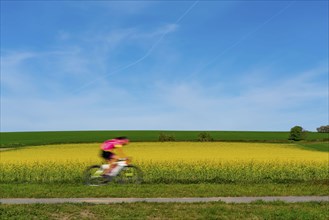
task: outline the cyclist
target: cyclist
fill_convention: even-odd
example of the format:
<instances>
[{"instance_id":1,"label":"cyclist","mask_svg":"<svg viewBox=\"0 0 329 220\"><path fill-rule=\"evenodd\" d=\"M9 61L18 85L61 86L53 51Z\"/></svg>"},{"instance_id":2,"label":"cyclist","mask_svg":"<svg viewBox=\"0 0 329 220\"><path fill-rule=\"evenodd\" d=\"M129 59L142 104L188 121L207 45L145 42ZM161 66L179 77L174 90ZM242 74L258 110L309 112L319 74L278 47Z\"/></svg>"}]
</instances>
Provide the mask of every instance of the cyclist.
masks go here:
<instances>
[{"instance_id":1,"label":"cyclist","mask_svg":"<svg viewBox=\"0 0 329 220\"><path fill-rule=\"evenodd\" d=\"M122 149L123 145L125 145L129 143L129 139L126 137L118 137L113 139L107 140L101 145L101 157L105 159L109 165L109 168L105 170L104 171L104 175L108 175L111 173L112 169L116 167L116 163L114 162L117 162L119 158L123 158L127 157L124 153ZM118 154L118 155L114 153L115 150Z\"/></svg>"}]
</instances>

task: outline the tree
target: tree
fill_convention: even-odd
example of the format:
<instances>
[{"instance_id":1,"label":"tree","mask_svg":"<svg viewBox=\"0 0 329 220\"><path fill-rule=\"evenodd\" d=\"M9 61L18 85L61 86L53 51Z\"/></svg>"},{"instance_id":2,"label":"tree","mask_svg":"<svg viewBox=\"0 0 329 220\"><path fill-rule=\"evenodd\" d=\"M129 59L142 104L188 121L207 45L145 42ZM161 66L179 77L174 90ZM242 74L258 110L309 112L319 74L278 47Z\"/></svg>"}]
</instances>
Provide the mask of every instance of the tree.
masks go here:
<instances>
[{"instance_id":1,"label":"tree","mask_svg":"<svg viewBox=\"0 0 329 220\"><path fill-rule=\"evenodd\" d=\"M305 139L306 135L306 133L302 127L300 126L293 126L295 127L291 128L290 133L289 140L298 141Z\"/></svg>"},{"instance_id":2,"label":"tree","mask_svg":"<svg viewBox=\"0 0 329 220\"><path fill-rule=\"evenodd\" d=\"M325 125L327 126L322 126L318 128L317 129L318 132L321 133L329 133L329 125Z\"/></svg>"}]
</instances>

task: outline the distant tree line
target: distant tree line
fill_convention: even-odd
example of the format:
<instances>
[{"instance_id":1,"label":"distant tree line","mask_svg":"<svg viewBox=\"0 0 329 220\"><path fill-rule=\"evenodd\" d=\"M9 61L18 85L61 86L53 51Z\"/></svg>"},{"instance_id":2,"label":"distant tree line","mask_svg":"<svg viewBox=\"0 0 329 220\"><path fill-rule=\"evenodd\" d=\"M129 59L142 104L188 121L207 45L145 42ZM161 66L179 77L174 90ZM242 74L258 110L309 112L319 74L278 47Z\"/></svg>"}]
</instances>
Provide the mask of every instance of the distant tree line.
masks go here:
<instances>
[{"instance_id":1,"label":"distant tree line","mask_svg":"<svg viewBox=\"0 0 329 220\"><path fill-rule=\"evenodd\" d=\"M307 130L303 129L303 127L299 126L293 126L295 127L291 128L288 140L297 141L305 140L308 132ZM210 142L214 141L214 139L210 134L209 132L202 132L198 134L197 140L200 142ZM176 141L176 139L174 135L172 134L167 134L162 132L162 133L159 134L159 136L158 140L162 142L171 141ZM317 132L322 133L329 133L329 125L325 125L327 126L322 126L318 128L317 127Z\"/></svg>"},{"instance_id":2,"label":"distant tree line","mask_svg":"<svg viewBox=\"0 0 329 220\"><path fill-rule=\"evenodd\" d=\"M197 140L201 142L209 142L214 141L214 138L207 132L202 132L198 134ZM161 132L159 135L159 136L158 140L162 142L175 141L176 141L176 139L174 135L172 134L168 134Z\"/></svg>"},{"instance_id":3,"label":"distant tree line","mask_svg":"<svg viewBox=\"0 0 329 220\"><path fill-rule=\"evenodd\" d=\"M291 128L289 138L288 138L289 140L298 141L306 139L307 133L306 129L305 131L301 126L293 126L295 127ZM322 133L329 133L329 125L325 125L327 126L322 126L318 128L317 127L317 132Z\"/></svg>"}]
</instances>

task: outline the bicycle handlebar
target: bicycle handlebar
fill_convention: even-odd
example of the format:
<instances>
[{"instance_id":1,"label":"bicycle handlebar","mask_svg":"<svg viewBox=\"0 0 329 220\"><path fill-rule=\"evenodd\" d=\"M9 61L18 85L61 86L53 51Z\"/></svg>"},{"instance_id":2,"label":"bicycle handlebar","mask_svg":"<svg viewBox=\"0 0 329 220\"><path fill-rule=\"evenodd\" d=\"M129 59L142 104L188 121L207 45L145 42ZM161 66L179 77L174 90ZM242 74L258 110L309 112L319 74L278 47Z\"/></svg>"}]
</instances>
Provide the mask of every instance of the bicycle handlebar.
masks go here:
<instances>
[{"instance_id":1,"label":"bicycle handlebar","mask_svg":"<svg viewBox=\"0 0 329 220\"><path fill-rule=\"evenodd\" d=\"M127 163L132 161L132 157L126 157L124 158L119 158L118 161L127 161Z\"/></svg>"}]
</instances>

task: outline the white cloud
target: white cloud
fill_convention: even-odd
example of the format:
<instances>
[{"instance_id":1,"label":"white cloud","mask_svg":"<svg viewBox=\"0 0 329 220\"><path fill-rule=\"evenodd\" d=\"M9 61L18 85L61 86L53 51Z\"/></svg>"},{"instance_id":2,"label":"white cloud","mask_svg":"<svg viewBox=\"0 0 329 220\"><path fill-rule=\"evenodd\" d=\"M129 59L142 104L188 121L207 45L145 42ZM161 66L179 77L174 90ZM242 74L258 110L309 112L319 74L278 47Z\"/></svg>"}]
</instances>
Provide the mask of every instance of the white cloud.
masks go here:
<instances>
[{"instance_id":1,"label":"white cloud","mask_svg":"<svg viewBox=\"0 0 329 220\"><path fill-rule=\"evenodd\" d=\"M84 11L87 13L96 9L100 14L104 13L108 13L115 17L119 17L133 15L137 14L142 13L149 7L155 4L156 4L156 2L148 1L90 1L82 2L68 1L64 3L66 4L73 8L78 8L76 9Z\"/></svg>"},{"instance_id":2,"label":"white cloud","mask_svg":"<svg viewBox=\"0 0 329 220\"><path fill-rule=\"evenodd\" d=\"M111 11L112 13L116 13L119 15L129 15L141 13L146 9L152 5L154 5L154 2L146 1L125 1L121 2L117 1L111 1L107 2L102 2L101 5L105 7ZM99 5L98 2L97 5Z\"/></svg>"},{"instance_id":3,"label":"white cloud","mask_svg":"<svg viewBox=\"0 0 329 220\"><path fill-rule=\"evenodd\" d=\"M320 76L326 76L328 72L327 68L314 68L314 69L281 79L274 82L270 79L264 80L260 88L259 79L256 79L255 87L251 86L252 81L248 79L248 84L241 87L243 82L238 83L237 87L245 92L233 95L228 91L223 91L217 92L212 88L196 83L168 84L159 86L159 95L172 110L173 116L182 123L176 123L172 119L174 126L183 129L246 130L250 129L257 130L288 130L294 125L299 124L310 130L315 130L315 128L326 121L328 117L328 85L314 79Z\"/></svg>"},{"instance_id":4,"label":"white cloud","mask_svg":"<svg viewBox=\"0 0 329 220\"><path fill-rule=\"evenodd\" d=\"M178 26L173 24L169 24L145 31L135 28L130 28L115 30L105 33L91 33L79 36L75 36L68 32L60 31L60 37L65 38L69 37L75 40L61 44L45 52L36 52L30 51L6 53L1 56L1 69L2 75L1 83L8 90L14 91L18 88L25 88L31 92L35 91L43 85L48 85L49 90L52 86L54 90L68 90L66 83L70 83L71 91L86 89L97 86L107 80L114 75L140 62L151 54L151 52L156 46L164 35L175 30ZM127 57L126 61L117 59L118 54L117 47L121 47L121 51L128 44L140 49L140 55L133 57Z\"/></svg>"},{"instance_id":5,"label":"white cloud","mask_svg":"<svg viewBox=\"0 0 329 220\"><path fill-rule=\"evenodd\" d=\"M57 38L62 41L70 40L71 39L71 35L68 31L60 30L58 33L58 34Z\"/></svg>"},{"instance_id":6,"label":"white cloud","mask_svg":"<svg viewBox=\"0 0 329 220\"><path fill-rule=\"evenodd\" d=\"M77 130L100 129L170 129L203 130L289 130L292 126L299 124L308 130L312 130L324 123L328 116L323 105L328 98L328 85L319 79L328 76L328 67L319 67L303 72L290 75L280 79L267 78L263 68L259 71L263 74L263 78L255 77L244 78L236 82L236 89L244 92L234 93L226 87L217 88L216 85L211 87L200 82L186 81L182 83L163 81L147 88L143 86L132 88L112 84L106 80L97 81L93 86L82 89L76 93L72 93L75 87L67 88L65 84L66 74L72 73L73 77L79 78L85 75L84 82L88 81L87 77L98 76L88 65L98 60L83 53L84 50L77 48L73 50L69 48L65 51L57 51L46 53L38 53L28 52L14 53L1 57L2 61L1 72L2 72L1 83L6 88L17 92L1 97L1 127L4 131L27 130ZM54 80L40 77L39 73L34 76L25 65L32 62L47 60L49 57L56 66L55 71L62 71L63 75ZM308 105L315 102L322 103L321 107ZM253 70L252 76L257 75L257 70Z\"/></svg>"},{"instance_id":7,"label":"white cloud","mask_svg":"<svg viewBox=\"0 0 329 220\"><path fill-rule=\"evenodd\" d=\"M21 66L27 63L32 59L38 56L36 53L30 52L15 52L13 53L6 53L1 55L1 85L2 89L14 93L20 91L31 91L31 92L35 90L33 86L33 80L27 73L26 75L23 67Z\"/></svg>"},{"instance_id":8,"label":"white cloud","mask_svg":"<svg viewBox=\"0 0 329 220\"><path fill-rule=\"evenodd\" d=\"M316 68L303 72L296 74L287 75L287 78L275 79L269 79L261 85L257 84L257 86L251 87L249 89L246 93L246 97L250 97L253 102L266 104L273 107L278 106L292 106L309 100L318 99L323 99L328 97L328 85L321 80L318 79L319 76L323 78L328 75L328 69L325 67L316 67Z\"/></svg>"},{"instance_id":9,"label":"white cloud","mask_svg":"<svg viewBox=\"0 0 329 220\"><path fill-rule=\"evenodd\" d=\"M179 25L177 24L166 24L161 26L160 26L150 31L137 32L133 35L132 36L133 38L145 40L150 39L156 39L172 32L176 32L179 27Z\"/></svg>"}]
</instances>

